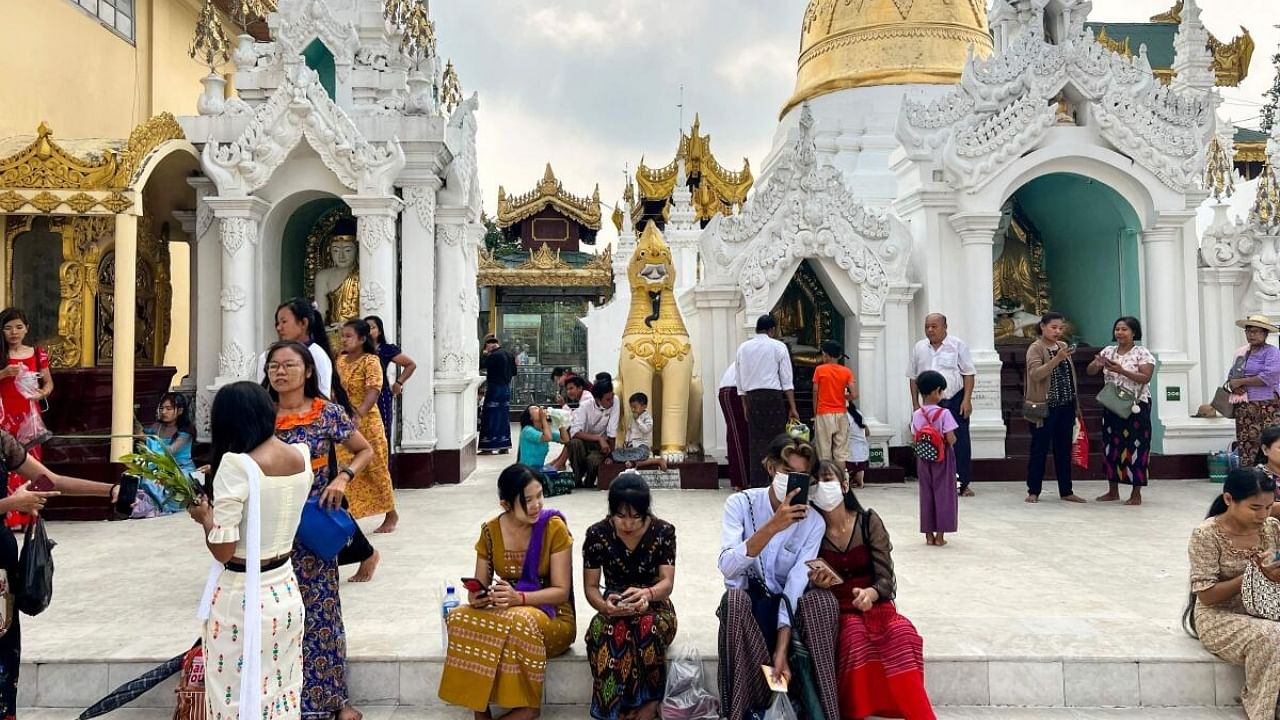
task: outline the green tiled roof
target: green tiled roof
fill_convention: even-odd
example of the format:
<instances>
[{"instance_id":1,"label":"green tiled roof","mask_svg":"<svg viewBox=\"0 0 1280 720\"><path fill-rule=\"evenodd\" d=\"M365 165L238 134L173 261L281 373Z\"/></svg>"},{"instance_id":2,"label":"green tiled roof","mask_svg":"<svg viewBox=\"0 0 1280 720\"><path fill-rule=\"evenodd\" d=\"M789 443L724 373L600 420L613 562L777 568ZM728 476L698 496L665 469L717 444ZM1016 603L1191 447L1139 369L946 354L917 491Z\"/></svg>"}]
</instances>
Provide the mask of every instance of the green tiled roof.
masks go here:
<instances>
[{"instance_id":1,"label":"green tiled roof","mask_svg":"<svg viewBox=\"0 0 1280 720\"><path fill-rule=\"evenodd\" d=\"M1254 130L1246 128L1237 128L1234 137L1234 142L1238 143L1245 142L1266 142L1269 138L1268 134L1258 130Z\"/></svg>"},{"instance_id":2,"label":"green tiled roof","mask_svg":"<svg viewBox=\"0 0 1280 720\"><path fill-rule=\"evenodd\" d=\"M560 251L559 258L575 269L581 269L597 257L595 254L576 251ZM511 268L515 268L530 260L531 252L526 250L516 250L497 254L496 259L504 265Z\"/></svg>"},{"instance_id":3,"label":"green tiled roof","mask_svg":"<svg viewBox=\"0 0 1280 720\"><path fill-rule=\"evenodd\" d=\"M1085 24L1097 35L1104 26L1109 39L1123 43L1128 37L1131 50L1136 57L1142 44L1146 44L1148 61L1153 69L1166 69L1172 67L1174 59L1174 41L1178 28L1178 24L1168 23L1108 23L1093 22Z\"/></svg>"}]
</instances>

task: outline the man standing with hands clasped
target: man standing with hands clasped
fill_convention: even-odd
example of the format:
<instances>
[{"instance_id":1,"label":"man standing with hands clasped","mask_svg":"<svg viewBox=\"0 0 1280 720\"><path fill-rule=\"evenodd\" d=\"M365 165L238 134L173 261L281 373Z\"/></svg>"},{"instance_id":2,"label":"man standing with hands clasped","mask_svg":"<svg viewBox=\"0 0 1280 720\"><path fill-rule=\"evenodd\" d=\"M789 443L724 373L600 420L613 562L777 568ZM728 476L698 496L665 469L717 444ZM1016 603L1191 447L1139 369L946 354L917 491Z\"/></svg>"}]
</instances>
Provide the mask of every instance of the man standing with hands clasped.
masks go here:
<instances>
[{"instance_id":1,"label":"man standing with hands clasped","mask_svg":"<svg viewBox=\"0 0 1280 720\"><path fill-rule=\"evenodd\" d=\"M788 418L798 419L799 415L795 404L792 363L787 346L775 338L778 324L772 315L766 313L757 319L755 336L741 345L736 353L737 383L738 394L742 399L748 430L748 483L750 487L766 487L772 480L762 465L771 442L779 435L785 432Z\"/></svg>"},{"instance_id":2,"label":"man standing with hands clasped","mask_svg":"<svg viewBox=\"0 0 1280 720\"><path fill-rule=\"evenodd\" d=\"M948 409L958 424L955 434L956 442L953 447L960 486L959 493L963 498L975 495L970 487L972 463L969 425L972 412L972 396L976 372L969 349L962 340L948 334L946 316L940 313L930 313L925 319L924 328L926 337L914 345L908 372L913 411L920 409L920 400L916 380L920 373L930 370L940 373L947 382L939 406Z\"/></svg>"}]
</instances>

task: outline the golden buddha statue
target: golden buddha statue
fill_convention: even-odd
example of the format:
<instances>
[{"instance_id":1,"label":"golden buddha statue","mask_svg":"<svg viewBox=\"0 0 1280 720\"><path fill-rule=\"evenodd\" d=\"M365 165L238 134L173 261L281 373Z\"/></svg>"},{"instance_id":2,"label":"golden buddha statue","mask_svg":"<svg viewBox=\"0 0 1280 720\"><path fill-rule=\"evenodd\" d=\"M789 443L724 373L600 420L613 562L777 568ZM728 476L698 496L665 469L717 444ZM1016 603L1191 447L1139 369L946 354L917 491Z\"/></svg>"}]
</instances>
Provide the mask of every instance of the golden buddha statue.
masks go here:
<instances>
[{"instance_id":1,"label":"golden buddha statue","mask_svg":"<svg viewBox=\"0 0 1280 720\"><path fill-rule=\"evenodd\" d=\"M333 235L328 242L328 255L332 264L317 271L314 280L315 303L325 321L327 327L333 328L360 316L360 297L356 239L352 234Z\"/></svg>"},{"instance_id":2,"label":"golden buddha statue","mask_svg":"<svg viewBox=\"0 0 1280 720\"><path fill-rule=\"evenodd\" d=\"M802 266L786 288L771 312L778 323L777 337L789 346L793 362L798 365L818 365L821 360L820 346L823 338L830 336L830 329L824 326L830 323L825 317L819 304L823 301L808 285L820 284L809 268Z\"/></svg>"}]
</instances>

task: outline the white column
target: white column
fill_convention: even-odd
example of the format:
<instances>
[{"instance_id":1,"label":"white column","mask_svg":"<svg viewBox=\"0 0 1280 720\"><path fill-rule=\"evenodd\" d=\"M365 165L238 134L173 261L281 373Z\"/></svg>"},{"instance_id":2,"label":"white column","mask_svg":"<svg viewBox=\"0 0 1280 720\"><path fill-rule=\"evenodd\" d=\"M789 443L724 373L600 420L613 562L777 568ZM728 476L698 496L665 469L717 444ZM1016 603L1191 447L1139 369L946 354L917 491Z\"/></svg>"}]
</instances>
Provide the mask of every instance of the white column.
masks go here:
<instances>
[{"instance_id":1,"label":"white column","mask_svg":"<svg viewBox=\"0 0 1280 720\"><path fill-rule=\"evenodd\" d=\"M360 297L360 312L362 316L377 315L385 319L395 317L395 301L397 297L397 258L395 220L404 204L397 198L392 196L384 197L358 195L343 197L357 220L357 236L359 249Z\"/></svg>"},{"instance_id":2,"label":"white column","mask_svg":"<svg viewBox=\"0 0 1280 720\"><path fill-rule=\"evenodd\" d=\"M859 393L857 404L867 427L870 431L870 441L873 446L886 446L896 431L885 422L887 415L887 401L885 375L885 353L886 323L884 317L859 317L857 343L857 378Z\"/></svg>"},{"instance_id":3,"label":"white column","mask_svg":"<svg viewBox=\"0 0 1280 720\"><path fill-rule=\"evenodd\" d=\"M1167 354L1185 356L1185 339L1179 318L1183 289L1178 281L1181 265L1179 256L1181 227L1158 226L1143 232L1140 236L1143 251L1144 299L1143 313L1146 323L1144 338L1146 345L1159 356Z\"/></svg>"},{"instance_id":4,"label":"white column","mask_svg":"<svg viewBox=\"0 0 1280 720\"><path fill-rule=\"evenodd\" d=\"M1246 266L1217 268L1201 268L1199 272L1201 295L1201 325L1206 330L1203 341L1203 397L1190 399L1191 403L1197 405L1210 402L1215 389L1221 386L1226 379L1235 350L1244 343L1242 332L1234 324L1241 312L1239 298L1250 277L1250 271Z\"/></svg>"},{"instance_id":5,"label":"white column","mask_svg":"<svg viewBox=\"0 0 1280 720\"><path fill-rule=\"evenodd\" d=\"M885 303L884 318L887 326L885 338L881 341L886 371L875 389L885 395L885 414L879 417L893 430L889 442L895 446L909 443L909 429L912 407L905 370L909 364L909 357L913 344L912 336L914 327L909 318L909 307L920 287L917 283L891 287Z\"/></svg>"},{"instance_id":6,"label":"white column","mask_svg":"<svg viewBox=\"0 0 1280 720\"><path fill-rule=\"evenodd\" d=\"M699 288L694 291L695 321L691 338L703 381L703 436L701 440L705 455L719 462L727 460L727 428L719 405L718 392L719 381L730 364L734 362L737 349L744 337L738 317L741 305L741 293L735 288Z\"/></svg>"},{"instance_id":7,"label":"white column","mask_svg":"<svg viewBox=\"0 0 1280 720\"><path fill-rule=\"evenodd\" d=\"M441 183L433 178L430 183L406 186L404 190L406 209L401 220L402 246L401 255L407 278L412 278L413 290L401 303L400 328L392 337L398 341L403 351L415 360L417 368L411 381L402 387L401 412L396 415L401 419L400 450L409 453L434 451L437 444L437 425L435 400L436 350L434 340L436 333L436 228L435 224L436 195Z\"/></svg>"},{"instance_id":8,"label":"white column","mask_svg":"<svg viewBox=\"0 0 1280 720\"><path fill-rule=\"evenodd\" d=\"M949 218L951 226L959 235L964 259L963 275L966 286L963 296L969 299L965 304L961 336L969 346L977 372L975 382L970 431L974 458L1005 458L1004 442L1006 430L1003 420L1000 379L1001 362L995 350L993 316L993 259L994 237L1001 218L1000 213L958 213Z\"/></svg>"},{"instance_id":9,"label":"white column","mask_svg":"<svg viewBox=\"0 0 1280 720\"><path fill-rule=\"evenodd\" d=\"M114 266L115 282L113 317L112 402L111 427L111 460L117 463L123 455L133 452L132 438L134 414L135 326L137 319L136 297L137 283L137 215L120 214L115 216Z\"/></svg>"},{"instance_id":10,"label":"white column","mask_svg":"<svg viewBox=\"0 0 1280 720\"><path fill-rule=\"evenodd\" d=\"M221 319L218 298L221 286L221 247L218 236L219 232L213 210L205 200L215 192L213 181L204 177L196 177L186 180L196 191L196 219L194 231L190 235L193 247L192 258L191 285L193 316L191 365L196 388L195 419L198 440L205 443L210 440L210 412L218 366Z\"/></svg>"},{"instance_id":11,"label":"white column","mask_svg":"<svg viewBox=\"0 0 1280 720\"><path fill-rule=\"evenodd\" d=\"M255 374L258 348L257 324L259 313L259 264L256 259L261 219L269 208L269 204L255 197L209 197L206 201L219 220L219 234L222 252L219 303L221 310L220 346L215 387L251 377Z\"/></svg>"},{"instance_id":12,"label":"white column","mask_svg":"<svg viewBox=\"0 0 1280 720\"><path fill-rule=\"evenodd\" d=\"M476 434L474 389L478 386L479 339L477 335L478 297L475 285L475 229L469 219L467 208L448 207L436 209L436 277L435 310L436 314L435 395L438 441L438 449L462 449L474 441Z\"/></svg>"}]
</instances>

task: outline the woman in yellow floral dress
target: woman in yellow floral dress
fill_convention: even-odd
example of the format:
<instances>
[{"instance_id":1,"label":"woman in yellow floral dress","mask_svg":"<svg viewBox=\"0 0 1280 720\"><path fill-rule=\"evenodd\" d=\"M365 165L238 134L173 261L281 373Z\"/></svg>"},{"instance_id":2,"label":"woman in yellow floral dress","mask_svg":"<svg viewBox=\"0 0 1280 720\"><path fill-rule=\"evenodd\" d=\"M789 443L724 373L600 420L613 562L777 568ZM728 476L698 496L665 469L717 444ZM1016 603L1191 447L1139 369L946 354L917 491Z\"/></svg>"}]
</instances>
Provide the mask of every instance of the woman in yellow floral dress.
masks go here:
<instances>
[{"instance_id":1,"label":"woman in yellow floral dress","mask_svg":"<svg viewBox=\"0 0 1280 720\"><path fill-rule=\"evenodd\" d=\"M363 320L356 319L346 322L341 331L342 353L337 360L337 370L352 405L358 431L367 438L374 451L375 459L348 485L347 494L352 515L358 519L385 513L384 522L373 532L378 533L394 532L398 522L391 476L389 472L389 449L382 420L376 406L383 384L382 370L370 333L369 325ZM339 460L345 463L344 450L339 447Z\"/></svg>"}]
</instances>

